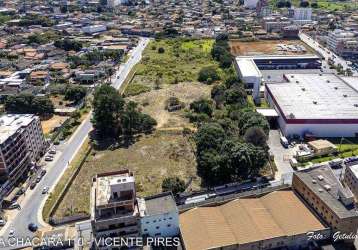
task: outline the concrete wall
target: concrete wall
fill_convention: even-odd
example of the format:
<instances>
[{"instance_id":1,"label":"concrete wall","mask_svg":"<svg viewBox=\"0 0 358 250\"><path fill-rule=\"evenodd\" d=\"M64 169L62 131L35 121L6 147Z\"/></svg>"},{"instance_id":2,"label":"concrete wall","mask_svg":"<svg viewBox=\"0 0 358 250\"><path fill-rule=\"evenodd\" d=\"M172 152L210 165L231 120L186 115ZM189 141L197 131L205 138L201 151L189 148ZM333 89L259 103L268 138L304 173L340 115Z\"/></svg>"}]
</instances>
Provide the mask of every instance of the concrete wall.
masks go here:
<instances>
[{"instance_id":1,"label":"concrete wall","mask_svg":"<svg viewBox=\"0 0 358 250\"><path fill-rule=\"evenodd\" d=\"M159 236L162 237L170 237L175 236L179 234L179 219L178 212L174 211L170 213L151 216L146 216L141 218L141 231L142 235L147 235L153 237Z\"/></svg>"}]
</instances>

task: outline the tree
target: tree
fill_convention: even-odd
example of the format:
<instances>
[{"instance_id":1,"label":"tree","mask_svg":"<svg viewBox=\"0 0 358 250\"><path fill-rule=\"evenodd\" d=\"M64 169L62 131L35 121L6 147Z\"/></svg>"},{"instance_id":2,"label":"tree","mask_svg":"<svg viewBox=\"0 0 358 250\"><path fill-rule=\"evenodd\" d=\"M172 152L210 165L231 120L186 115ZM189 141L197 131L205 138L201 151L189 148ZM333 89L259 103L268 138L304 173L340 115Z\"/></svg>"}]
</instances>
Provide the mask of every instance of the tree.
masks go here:
<instances>
[{"instance_id":1,"label":"tree","mask_svg":"<svg viewBox=\"0 0 358 250\"><path fill-rule=\"evenodd\" d=\"M71 39L66 38L64 39L55 41L54 45L55 47L60 48L66 51L74 50L75 51L80 51L82 48L82 43L78 41Z\"/></svg>"},{"instance_id":2,"label":"tree","mask_svg":"<svg viewBox=\"0 0 358 250\"><path fill-rule=\"evenodd\" d=\"M184 191L185 191L185 182L181 179L178 177L168 177L164 179L162 183L162 191L165 192L171 192L175 195Z\"/></svg>"},{"instance_id":3,"label":"tree","mask_svg":"<svg viewBox=\"0 0 358 250\"><path fill-rule=\"evenodd\" d=\"M224 96L225 94L225 103L228 104L235 104L239 106L246 106L247 104L247 96L246 92L242 87L235 85L235 86L225 91Z\"/></svg>"},{"instance_id":4,"label":"tree","mask_svg":"<svg viewBox=\"0 0 358 250\"><path fill-rule=\"evenodd\" d=\"M217 123L206 123L199 127L199 128L195 136L195 140L197 148L197 154L199 155L203 152L210 149L219 150L221 147L222 142L225 140L226 136L225 132L221 125Z\"/></svg>"},{"instance_id":5,"label":"tree","mask_svg":"<svg viewBox=\"0 0 358 250\"><path fill-rule=\"evenodd\" d=\"M211 98L215 101L217 106L219 106L224 103L225 99L225 95L226 87L224 84L219 84L214 86L211 91Z\"/></svg>"},{"instance_id":6,"label":"tree","mask_svg":"<svg viewBox=\"0 0 358 250\"><path fill-rule=\"evenodd\" d=\"M65 100L68 100L72 101L77 102L81 100L86 96L87 90L85 87L77 85L68 85L65 90L65 97L64 95Z\"/></svg>"},{"instance_id":7,"label":"tree","mask_svg":"<svg viewBox=\"0 0 358 250\"><path fill-rule=\"evenodd\" d=\"M161 48L158 48L158 53L162 54L163 52L164 54L165 50L163 47L159 47Z\"/></svg>"},{"instance_id":8,"label":"tree","mask_svg":"<svg viewBox=\"0 0 358 250\"><path fill-rule=\"evenodd\" d=\"M279 1L278 1L276 5L278 9L279 8L284 8L286 5L285 1L281 0Z\"/></svg>"},{"instance_id":9,"label":"tree","mask_svg":"<svg viewBox=\"0 0 358 250\"><path fill-rule=\"evenodd\" d=\"M18 94L20 95L8 96L5 102L5 108L6 112L14 114L34 114L42 116L46 116L51 115L54 113L54 108L53 104L50 99L46 96L35 96L31 94Z\"/></svg>"},{"instance_id":10,"label":"tree","mask_svg":"<svg viewBox=\"0 0 358 250\"><path fill-rule=\"evenodd\" d=\"M116 135L118 133L119 119L120 115L123 110L124 106L124 101L115 88L105 84L97 88L94 93L93 104L93 113L92 122L96 130L101 137L110 136Z\"/></svg>"},{"instance_id":11,"label":"tree","mask_svg":"<svg viewBox=\"0 0 358 250\"><path fill-rule=\"evenodd\" d=\"M233 181L243 180L258 174L260 169L266 164L268 158L268 154L267 150L255 146L250 143L242 143L238 141L232 140L228 140L223 143L221 150L221 154L225 163L222 172L226 173L231 176L229 178Z\"/></svg>"},{"instance_id":12,"label":"tree","mask_svg":"<svg viewBox=\"0 0 358 250\"><path fill-rule=\"evenodd\" d=\"M307 1L301 1L300 3L300 7L305 8L309 7L309 2Z\"/></svg>"},{"instance_id":13,"label":"tree","mask_svg":"<svg viewBox=\"0 0 358 250\"><path fill-rule=\"evenodd\" d=\"M197 100L191 103L190 105L190 109L197 113L204 113L210 117L212 116L213 108L213 104L211 100L203 99L204 98Z\"/></svg>"},{"instance_id":14,"label":"tree","mask_svg":"<svg viewBox=\"0 0 358 250\"><path fill-rule=\"evenodd\" d=\"M286 1L285 4L286 9L287 8L291 8L292 4L290 1Z\"/></svg>"},{"instance_id":15,"label":"tree","mask_svg":"<svg viewBox=\"0 0 358 250\"><path fill-rule=\"evenodd\" d=\"M317 8L319 7L317 2L313 2L312 4L311 2L311 7L316 9Z\"/></svg>"},{"instance_id":16,"label":"tree","mask_svg":"<svg viewBox=\"0 0 358 250\"><path fill-rule=\"evenodd\" d=\"M244 135L249 128L253 127L257 127L262 129L268 137L269 129L269 125L265 117L262 115L256 112L249 110L245 110L243 111L242 111L239 118L238 125L240 129L241 134Z\"/></svg>"},{"instance_id":17,"label":"tree","mask_svg":"<svg viewBox=\"0 0 358 250\"><path fill-rule=\"evenodd\" d=\"M220 78L217 71L214 66L208 66L210 67L205 67L200 70L199 72L198 81L208 83L206 84L210 84L220 79Z\"/></svg>"},{"instance_id":18,"label":"tree","mask_svg":"<svg viewBox=\"0 0 358 250\"><path fill-rule=\"evenodd\" d=\"M244 137L245 142L253 144L255 146L259 146L263 147L266 146L267 137L265 133L262 128L254 127L252 127L246 130Z\"/></svg>"}]
</instances>

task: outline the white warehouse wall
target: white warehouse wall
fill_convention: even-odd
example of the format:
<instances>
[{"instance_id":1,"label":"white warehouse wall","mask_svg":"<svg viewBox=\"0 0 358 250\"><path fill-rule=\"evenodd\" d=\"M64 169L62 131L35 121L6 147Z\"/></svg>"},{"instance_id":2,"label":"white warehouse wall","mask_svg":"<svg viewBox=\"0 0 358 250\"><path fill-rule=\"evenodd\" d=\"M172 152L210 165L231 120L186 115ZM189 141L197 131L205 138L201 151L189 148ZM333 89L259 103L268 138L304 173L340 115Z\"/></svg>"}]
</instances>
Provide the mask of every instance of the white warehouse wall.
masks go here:
<instances>
[{"instance_id":1,"label":"white warehouse wall","mask_svg":"<svg viewBox=\"0 0 358 250\"><path fill-rule=\"evenodd\" d=\"M169 213L150 216L145 216L141 218L141 231L142 235L147 235L153 237L159 236L162 237L170 237L175 236L179 234L179 219L178 212L176 211L172 211L174 212Z\"/></svg>"}]
</instances>

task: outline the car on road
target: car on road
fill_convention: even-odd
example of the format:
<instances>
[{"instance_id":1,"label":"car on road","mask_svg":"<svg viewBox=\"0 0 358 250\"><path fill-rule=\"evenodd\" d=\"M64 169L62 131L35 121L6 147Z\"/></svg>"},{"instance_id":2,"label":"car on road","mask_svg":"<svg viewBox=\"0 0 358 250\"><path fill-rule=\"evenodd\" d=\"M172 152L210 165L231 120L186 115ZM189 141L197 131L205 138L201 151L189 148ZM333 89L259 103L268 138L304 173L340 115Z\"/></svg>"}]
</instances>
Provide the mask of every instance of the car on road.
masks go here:
<instances>
[{"instance_id":1,"label":"car on road","mask_svg":"<svg viewBox=\"0 0 358 250\"><path fill-rule=\"evenodd\" d=\"M289 143L286 137L282 136L280 138L280 142L284 148L288 148L289 147Z\"/></svg>"},{"instance_id":2,"label":"car on road","mask_svg":"<svg viewBox=\"0 0 358 250\"><path fill-rule=\"evenodd\" d=\"M36 232L38 230L38 226L34 223L31 223L28 225L28 229L32 232Z\"/></svg>"},{"instance_id":3,"label":"car on road","mask_svg":"<svg viewBox=\"0 0 358 250\"><path fill-rule=\"evenodd\" d=\"M42 194L47 194L49 190L49 187L44 187L42 191Z\"/></svg>"},{"instance_id":4,"label":"car on road","mask_svg":"<svg viewBox=\"0 0 358 250\"><path fill-rule=\"evenodd\" d=\"M12 237L14 237L15 233L15 230L14 229L10 229L9 232L9 238Z\"/></svg>"},{"instance_id":5,"label":"car on road","mask_svg":"<svg viewBox=\"0 0 358 250\"><path fill-rule=\"evenodd\" d=\"M14 203L12 204L7 208L12 209L19 209L20 211L21 207L18 203Z\"/></svg>"}]
</instances>

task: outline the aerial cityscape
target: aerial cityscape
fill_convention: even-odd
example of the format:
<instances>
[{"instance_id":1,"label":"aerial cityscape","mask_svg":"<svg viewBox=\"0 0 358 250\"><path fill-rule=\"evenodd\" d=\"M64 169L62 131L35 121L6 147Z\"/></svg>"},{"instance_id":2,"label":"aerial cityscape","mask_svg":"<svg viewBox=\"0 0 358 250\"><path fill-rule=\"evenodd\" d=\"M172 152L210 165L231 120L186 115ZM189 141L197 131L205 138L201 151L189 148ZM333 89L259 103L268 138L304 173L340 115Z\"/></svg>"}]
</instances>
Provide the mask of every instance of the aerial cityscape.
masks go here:
<instances>
[{"instance_id":1,"label":"aerial cityscape","mask_svg":"<svg viewBox=\"0 0 358 250\"><path fill-rule=\"evenodd\" d=\"M273 249L342 250L358 249L358 0L29 0L0 0L0 249L48 249L245 250Z\"/></svg>"}]
</instances>

